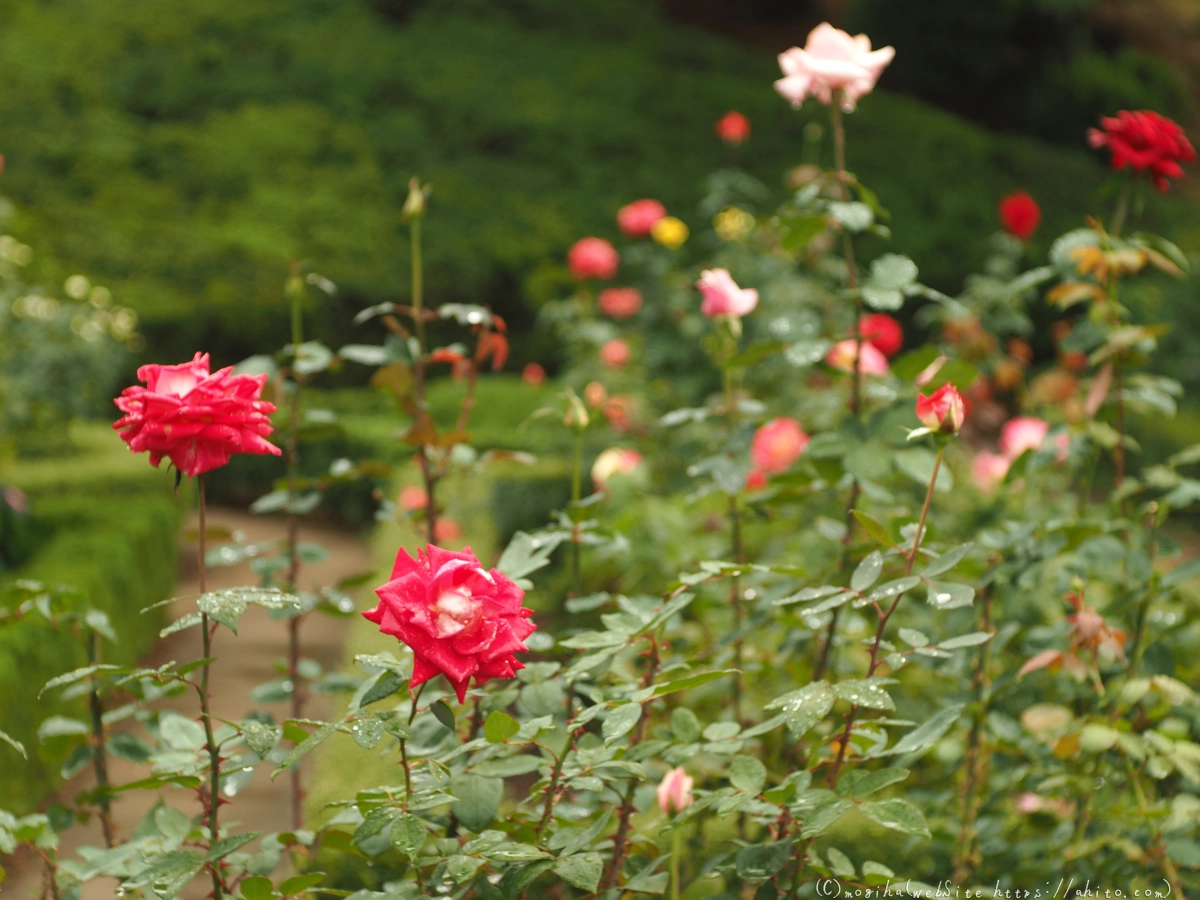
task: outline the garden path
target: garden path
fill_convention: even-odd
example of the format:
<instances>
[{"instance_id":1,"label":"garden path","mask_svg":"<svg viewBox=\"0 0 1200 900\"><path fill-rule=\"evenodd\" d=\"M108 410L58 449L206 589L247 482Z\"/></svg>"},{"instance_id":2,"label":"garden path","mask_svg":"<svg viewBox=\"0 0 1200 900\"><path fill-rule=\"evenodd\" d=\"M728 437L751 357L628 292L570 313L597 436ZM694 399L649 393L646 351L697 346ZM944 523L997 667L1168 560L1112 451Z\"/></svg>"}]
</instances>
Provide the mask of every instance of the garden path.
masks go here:
<instances>
[{"instance_id":1,"label":"garden path","mask_svg":"<svg viewBox=\"0 0 1200 900\"><path fill-rule=\"evenodd\" d=\"M214 640L214 654L221 659L211 668L210 683L215 717L236 721L264 705L252 703L247 694L254 686L278 676L274 663L287 655L286 623L271 619L262 608L251 606L241 619L237 637L220 627ZM285 831L290 821L289 779L282 777L271 783L265 766L221 811L222 826L237 822L239 831ZM329 551L328 559L301 568L300 589L313 589L368 570L373 566L368 544L351 533L328 526L303 525L300 539L320 543ZM341 666L349 620L317 614L305 621L301 631L302 654L328 668ZM271 540L283 535L283 521L223 508L209 508L209 530L220 528L242 532L251 543ZM168 611L169 621L195 609L194 597L200 593L196 557L196 519L194 513L183 533L194 535L181 548L182 566L175 596L193 599L176 600ZM160 640L144 663L151 666L202 658L200 629L192 628ZM42 871L35 857L12 860L7 879L0 886L0 897L20 900L41 895ZM126 837L158 799L151 792L134 791L119 795L112 812L120 835ZM64 834L60 857L71 858L78 846L104 847L99 822L94 819L87 826L75 826ZM209 570L207 587L211 590L258 583L246 562L235 566ZM147 769L119 759L109 759L110 779L115 785L146 777ZM116 881L97 878L86 885L81 900L109 900L116 895ZM193 817L200 809L193 792L180 789L166 793L164 801ZM314 719L334 714L335 697L315 696L306 703L305 715ZM61 788L61 796L68 797L95 784L91 768ZM195 716L194 694L164 702L162 706ZM179 896L185 900L207 897L206 882L198 876ZM289 714L284 703L265 707L279 721Z\"/></svg>"}]
</instances>

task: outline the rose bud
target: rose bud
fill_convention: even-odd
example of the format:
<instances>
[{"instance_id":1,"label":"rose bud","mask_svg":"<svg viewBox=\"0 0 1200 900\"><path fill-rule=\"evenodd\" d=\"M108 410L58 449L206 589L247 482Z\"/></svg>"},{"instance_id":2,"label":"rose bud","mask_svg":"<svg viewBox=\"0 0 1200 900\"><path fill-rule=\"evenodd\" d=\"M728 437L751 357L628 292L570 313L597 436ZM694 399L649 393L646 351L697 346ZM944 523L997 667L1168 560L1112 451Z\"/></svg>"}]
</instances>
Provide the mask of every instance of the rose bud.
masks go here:
<instances>
[{"instance_id":1,"label":"rose bud","mask_svg":"<svg viewBox=\"0 0 1200 900\"><path fill-rule=\"evenodd\" d=\"M729 145L736 146L748 139L751 131L750 123L747 117L738 111L729 111L715 123L714 130L720 140Z\"/></svg>"},{"instance_id":2,"label":"rose bud","mask_svg":"<svg viewBox=\"0 0 1200 900\"><path fill-rule=\"evenodd\" d=\"M736 284L727 269L712 269L702 271L696 286L703 295L701 313L710 318L720 317L739 318L753 311L758 303L758 291L754 289L743 289Z\"/></svg>"},{"instance_id":3,"label":"rose bud","mask_svg":"<svg viewBox=\"0 0 1200 900\"><path fill-rule=\"evenodd\" d=\"M694 802L693 790L694 780L681 766L669 771L663 778L656 790L658 805L663 812L669 815L672 811L681 812Z\"/></svg>"},{"instance_id":4,"label":"rose bud","mask_svg":"<svg viewBox=\"0 0 1200 900\"><path fill-rule=\"evenodd\" d=\"M954 385L948 383L937 389L929 398L919 392L916 404L916 414L920 421L931 431L944 434L957 434L962 427L965 417L965 406L962 396Z\"/></svg>"}]
</instances>

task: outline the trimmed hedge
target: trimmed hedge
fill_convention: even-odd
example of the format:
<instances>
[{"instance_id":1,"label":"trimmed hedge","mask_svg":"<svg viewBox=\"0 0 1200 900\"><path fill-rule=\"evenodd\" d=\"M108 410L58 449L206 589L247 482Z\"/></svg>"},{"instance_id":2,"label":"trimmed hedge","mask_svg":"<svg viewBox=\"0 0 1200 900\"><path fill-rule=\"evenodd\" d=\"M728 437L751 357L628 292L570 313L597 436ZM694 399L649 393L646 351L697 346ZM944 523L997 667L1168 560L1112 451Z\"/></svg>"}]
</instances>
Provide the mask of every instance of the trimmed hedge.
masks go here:
<instances>
[{"instance_id":1,"label":"trimmed hedge","mask_svg":"<svg viewBox=\"0 0 1200 900\"><path fill-rule=\"evenodd\" d=\"M6 574L0 585L18 578L71 585L81 590L86 605L106 612L118 636L117 644L101 641L102 661L119 664L134 664L152 645L162 624L161 615L141 613L144 608L171 595L178 575L177 536L186 504L172 497L172 476L149 468L144 457L133 457L104 425L77 429L91 450L76 457L15 465L5 478L28 493L33 513L54 533L25 565ZM0 629L0 729L22 742L31 756L25 764L9 748L0 748L0 805L19 815L36 807L58 782L63 758L60 742L39 743L37 724L50 715L81 716L84 700L60 701L55 695L37 698L42 685L56 675L87 663L81 646L72 638L25 620Z\"/></svg>"}]
</instances>

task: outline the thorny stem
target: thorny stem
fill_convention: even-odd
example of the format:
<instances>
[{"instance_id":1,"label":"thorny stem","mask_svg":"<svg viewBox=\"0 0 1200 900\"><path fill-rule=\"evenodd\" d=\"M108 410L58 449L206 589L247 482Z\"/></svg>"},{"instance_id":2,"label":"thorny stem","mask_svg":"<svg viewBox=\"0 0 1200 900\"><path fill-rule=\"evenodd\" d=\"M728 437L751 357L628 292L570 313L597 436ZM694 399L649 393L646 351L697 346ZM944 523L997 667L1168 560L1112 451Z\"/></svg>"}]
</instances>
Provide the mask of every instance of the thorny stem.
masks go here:
<instances>
[{"instance_id":1,"label":"thorny stem","mask_svg":"<svg viewBox=\"0 0 1200 900\"><path fill-rule=\"evenodd\" d=\"M943 445L938 450L911 550L908 554L904 577L911 576L924 534L927 519L945 450ZM887 623L897 607L903 594L898 594L893 599L887 610L879 615L876 632L870 653L870 662L866 677L871 679L880 664L880 651ZM831 788L836 784L837 776L845 759L851 733L857 717L858 707L852 703L839 743L837 756L828 776L828 783Z\"/></svg>"},{"instance_id":2,"label":"thorny stem","mask_svg":"<svg viewBox=\"0 0 1200 900\"><path fill-rule=\"evenodd\" d=\"M421 216L412 216L410 225L412 280L412 313L417 344L417 351L413 362L414 390L416 398L417 419L416 426L421 429L428 414L426 405L425 378L425 315L423 303L423 264L421 242ZM427 496L426 521L428 544L436 545L436 531L437 509L435 494L437 476L428 454L426 445L423 441L417 448L417 458L424 482Z\"/></svg>"},{"instance_id":3,"label":"thorny stem","mask_svg":"<svg viewBox=\"0 0 1200 900\"><path fill-rule=\"evenodd\" d=\"M734 660L734 695L733 706L734 720L741 724L742 672L744 649L743 627L744 623L744 610L741 600L739 579L735 574L730 581L730 604L734 612L735 623ZM729 497L729 514L734 562L740 564L745 561L739 509L736 494Z\"/></svg>"},{"instance_id":4,"label":"thorny stem","mask_svg":"<svg viewBox=\"0 0 1200 900\"><path fill-rule=\"evenodd\" d=\"M615 887L619 878L627 850L627 839L633 807L633 800L637 785L636 780L631 779L619 809L618 829L614 837L614 847L612 859L605 883L607 890ZM651 644L647 669L642 680L643 688L649 687L653 682L659 663L659 645L657 636L652 633L648 636ZM644 735L647 717L643 714L639 719L635 732L630 741L630 748L640 743Z\"/></svg>"},{"instance_id":5,"label":"thorny stem","mask_svg":"<svg viewBox=\"0 0 1200 900\"><path fill-rule=\"evenodd\" d=\"M679 860L682 853L682 831L679 827L675 827L673 834L673 840L670 870L671 880L671 894L672 900L680 900L680 891Z\"/></svg>"},{"instance_id":6,"label":"thorny stem","mask_svg":"<svg viewBox=\"0 0 1200 900\"><path fill-rule=\"evenodd\" d=\"M965 778L963 788L963 810L958 852L956 857L954 881L959 884L967 882L972 875L976 861L972 853L975 836L975 822L977 814L977 792L983 779L985 764L983 753L983 728L987 710L990 681L988 674L991 641L986 641L980 648L977 656L973 680L973 697L975 708L965 756ZM989 587L983 591L983 600L979 628L981 632L994 633L991 617L992 605L992 592Z\"/></svg>"},{"instance_id":7,"label":"thorny stem","mask_svg":"<svg viewBox=\"0 0 1200 900\"><path fill-rule=\"evenodd\" d=\"M211 626L207 614L201 613L202 637L202 658L206 661L202 667L200 692L201 714L209 754L210 770L207 817L210 836L210 851L219 841L218 811L220 802L220 753L213 731L209 687L211 644L216 625ZM199 503L199 578L201 595L206 594L206 509L204 475L197 475ZM224 889L219 870L219 860L209 863L213 888L213 896L218 900L224 896Z\"/></svg>"},{"instance_id":8,"label":"thorny stem","mask_svg":"<svg viewBox=\"0 0 1200 900\"><path fill-rule=\"evenodd\" d=\"M113 848L113 824L111 818L111 798L109 792L106 745L102 706L96 682L93 676L89 693L89 706L91 717L91 741L93 749L93 764L98 790L98 804L100 808L100 821L106 848ZM87 636L87 651L89 665L95 665L98 660L96 636L94 631L89 630Z\"/></svg>"},{"instance_id":9,"label":"thorny stem","mask_svg":"<svg viewBox=\"0 0 1200 900\"><path fill-rule=\"evenodd\" d=\"M403 808L406 812L412 794L411 779L411 771L407 753L407 739L401 739L400 744L402 763L404 771L406 793ZM412 725L418 710L418 703L426 683L422 683L412 697L412 704L408 721L408 726Z\"/></svg>"},{"instance_id":10,"label":"thorny stem","mask_svg":"<svg viewBox=\"0 0 1200 900\"><path fill-rule=\"evenodd\" d=\"M1136 678L1144 651L1143 643L1145 635L1145 628L1152 595L1152 589L1148 588L1139 602L1136 618L1135 627L1130 646L1130 661L1127 679ZM1158 521L1158 503L1152 503L1149 514L1151 518L1148 553L1152 571L1156 562L1158 545L1157 535Z\"/></svg>"},{"instance_id":11,"label":"thorny stem","mask_svg":"<svg viewBox=\"0 0 1200 900\"><path fill-rule=\"evenodd\" d=\"M294 510L297 494L300 399L305 376L293 366L293 388L290 400L289 431L286 442L288 494L287 541L287 590L296 594L300 563L298 550L299 538L299 516ZM295 616L288 621L288 679L291 685L290 711L293 719L302 719L304 696L299 670L300 650L299 632L300 616ZM303 787L301 766L296 765L289 774L290 784L292 829L303 828ZM301 302L303 295L303 282L290 284L292 341L296 357L303 339Z\"/></svg>"},{"instance_id":12,"label":"thorny stem","mask_svg":"<svg viewBox=\"0 0 1200 900\"><path fill-rule=\"evenodd\" d=\"M844 572L849 565L855 519L853 514L861 491L861 487L856 478L852 483L847 499L845 524L846 532L842 539L842 549L838 564L838 572ZM834 607L814 665L811 680L817 681L822 679L828 665L835 637L840 607Z\"/></svg>"},{"instance_id":13,"label":"thorny stem","mask_svg":"<svg viewBox=\"0 0 1200 900\"><path fill-rule=\"evenodd\" d=\"M1108 232L1114 237L1118 237L1124 224L1130 201L1133 183L1132 175L1128 175L1125 180L1118 198L1111 227Z\"/></svg>"}]
</instances>

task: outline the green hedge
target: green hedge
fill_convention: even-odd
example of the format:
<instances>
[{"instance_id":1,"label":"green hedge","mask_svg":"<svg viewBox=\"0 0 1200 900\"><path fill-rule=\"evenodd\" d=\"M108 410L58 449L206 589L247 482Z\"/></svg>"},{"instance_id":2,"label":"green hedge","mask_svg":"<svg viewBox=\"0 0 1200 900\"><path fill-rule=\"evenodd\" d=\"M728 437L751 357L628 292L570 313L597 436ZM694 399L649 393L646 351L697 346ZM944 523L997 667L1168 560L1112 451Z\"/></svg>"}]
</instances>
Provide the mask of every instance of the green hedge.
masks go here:
<instances>
[{"instance_id":1,"label":"green hedge","mask_svg":"<svg viewBox=\"0 0 1200 900\"><path fill-rule=\"evenodd\" d=\"M4 576L6 582L18 578L71 585L81 590L87 606L106 611L119 639L115 645L102 640L101 651L104 662L134 664L152 645L162 624L161 615L141 613L144 608L171 595L177 578L178 534L185 503L172 496L170 474L150 469L144 457L132 457L110 431L105 435L99 427L76 430L85 436L85 449L78 457L13 466L4 478L28 491L33 514L54 532L27 564ZM27 621L0 628L0 728L23 743L31 755L25 764L8 748L0 749L0 806L20 814L35 808L58 781L63 760L60 745L53 741L43 746L37 738L37 725L49 715L81 715L82 699L64 702L51 695L39 700L39 688L53 676L86 663L82 649L75 640Z\"/></svg>"}]
</instances>

